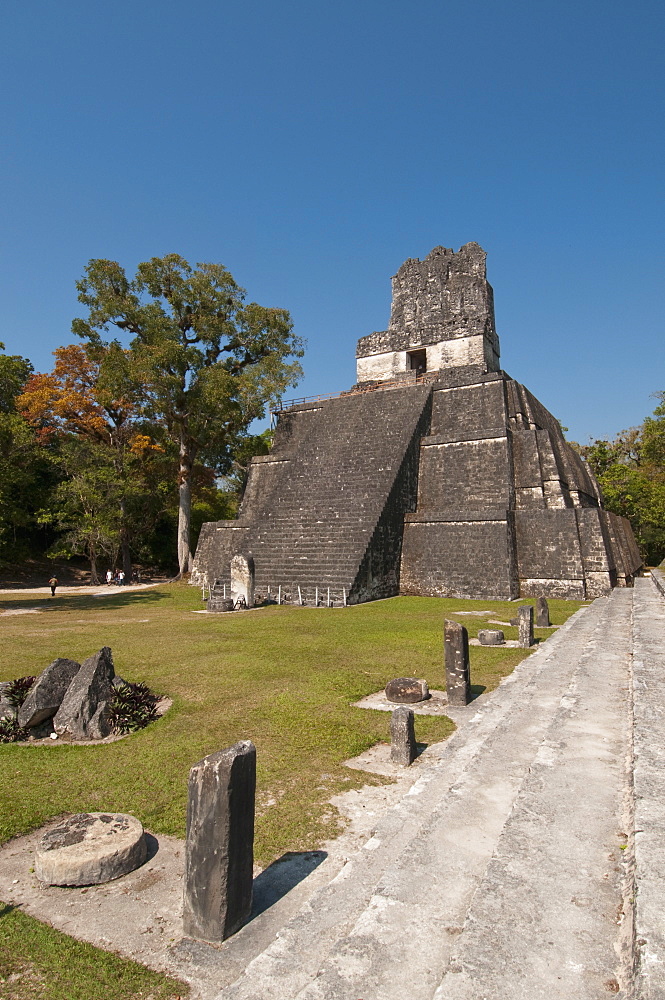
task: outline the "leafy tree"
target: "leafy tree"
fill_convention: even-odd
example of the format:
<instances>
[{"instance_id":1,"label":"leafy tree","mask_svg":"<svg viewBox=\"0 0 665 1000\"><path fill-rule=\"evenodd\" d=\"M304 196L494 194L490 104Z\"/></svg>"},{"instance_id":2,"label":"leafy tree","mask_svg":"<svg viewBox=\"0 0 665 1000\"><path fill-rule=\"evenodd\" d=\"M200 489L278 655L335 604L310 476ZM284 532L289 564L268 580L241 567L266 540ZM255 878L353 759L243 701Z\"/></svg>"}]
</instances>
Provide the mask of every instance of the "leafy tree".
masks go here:
<instances>
[{"instance_id":1,"label":"leafy tree","mask_svg":"<svg viewBox=\"0 0 665 1000\"><path fill-rule=\"evenodd\" d=\"M57 480L48 449L41 448L33 429L17 409L16 400L33 371L30 362L21 356L0 353L0 557L4 563L27 555L36 543L37 522L36 513ZM0 343L0 351L4 351L4 345Z\"/></svg>"},{"instance_id":2,"label":"leafy tree","mask_svg":"<svg viewBox=\"0 0 665 1000\"><path fill-rule=\"evenodd\" d=\"M254 419L264 417L266 407L299 379L302 370L296 359L303 355L301 340L292 334L292 325L288 311L244 302L244 291L223 266L206 262L193 268L182 257L172 254L140 264L133 280L129 280L120 264L106 260L91 260L78 284L79 301L89 309L87 319L75 319L71 328L95 351L108 348L115 342L104 339L112 328L130 337L132 372L145 394L145 412L161 422L178 450L177 482L179 494L177 545L180 573L191 570L191 531L192 475L197 458L223 475L231 469L233 448Z\"/></svg>"},{"instance_id":3,"label":"leafy tree","mask_svg":"<svg viewBox=\"0 0 665 1000\"><path fill-rule=\"evenodd\" d=\"M40 513L40 522L55 526L60 535L49 551L50 557L84 555L90 562L92 584L99 584L98 563L103 555L111 565L116 561L122 538L121 486L112 463L108 462L108 453L97 446L74 439L64 445L61 460L68 473L67 477L55 490L48 508Z\"/></svg>"},{"instance_id":4,"label":"leafy tree","mask_svg":"<svg viewBox=\"0 0 665 1000\"><path fill-rule=\"evenodd\" d=\"M646 561L650 564L657 564L665 554L665 393L656 393L660 401L652 417L647 417L641 426L623 431L613 440L599 440L577 448L590 465L598 479L607 509L629 520Z\"/></svg>"},{"instance_id":5,"label":"leafy tree","mask_svg":"<svg viewBox=\"0 0 665 1000\"><path fill-rule=\"evenodd\" d=\"M141 386L133 379L129 354L116 343L106 345L70 345L56 349L53 373L32 375L17 402L22 412L45 442L56 438L60 444L60 463L69 482L56 492L48 511L43 513L40 521L56 526L66 534L52 552L92 554L93 562L102 551L114 564L119 550L127 579L131 572L131 547L136 548L142 533L149 529L158 515L164 492L160 480L164 474L163 450L153 439L141 416ZM96 500L99 489L112 479L107 494L106 508L103 513ZM81 518L80 531L76 527L76 517Z\"/></svg>"}]
</instances>

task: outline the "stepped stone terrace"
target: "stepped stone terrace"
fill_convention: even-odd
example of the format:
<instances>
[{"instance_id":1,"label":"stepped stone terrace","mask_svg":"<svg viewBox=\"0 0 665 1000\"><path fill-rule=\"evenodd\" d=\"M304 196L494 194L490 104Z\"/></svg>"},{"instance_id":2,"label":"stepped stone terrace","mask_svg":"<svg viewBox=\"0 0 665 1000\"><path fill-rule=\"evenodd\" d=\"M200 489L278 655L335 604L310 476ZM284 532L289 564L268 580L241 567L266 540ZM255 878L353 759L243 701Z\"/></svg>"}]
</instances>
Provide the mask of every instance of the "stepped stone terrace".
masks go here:
<instances>
[{"instance_id":1,"label":"stepped stone terrace","mask_svg":"<svg viewBox=\"0 0 665 1000\"><path fill-rule=\"evenodd\" d=\"M438 246L423 260L406 260L393 279L393 302L388 330L360 338L357 347L357 384L337 397L295 401L279 410L271 454L253 459L238 519L204 524L196 551L192 581L201 584L230 583L230 561L237 552L252 553L258 593L289 594L306 603L331 601L356 603L403 594L507 599L522 596L594 598L631 583L643 563L628 521L604 510L600 490L588 466L564 440L558 420L525 388L500 369L500 347L495 328L493 292L486 278L485 252L474 242L457 251Z\"/></svg>"}]
</instances>

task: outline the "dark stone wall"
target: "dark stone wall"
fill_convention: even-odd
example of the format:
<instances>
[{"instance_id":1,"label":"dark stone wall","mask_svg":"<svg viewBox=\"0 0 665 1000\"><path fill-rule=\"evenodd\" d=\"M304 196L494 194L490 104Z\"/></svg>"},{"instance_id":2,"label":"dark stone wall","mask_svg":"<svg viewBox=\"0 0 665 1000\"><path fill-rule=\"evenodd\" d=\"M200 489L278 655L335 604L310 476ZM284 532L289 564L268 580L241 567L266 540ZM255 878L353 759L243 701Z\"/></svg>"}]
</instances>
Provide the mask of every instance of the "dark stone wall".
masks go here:
<instances>
[{"instance_id":1,"label":"dark stone wall","mask_svg":"<svg viewBox=\"0 0 665 1000\"><path fill-rule=\"evenodd\" d=\"M583 564L575 509L520 510L514 511L517 548L517 561L520 595L527 596L576 597L582 599L585 595Z\"/></svg>"},{"instance_id":2,"label":"dark stone wall","mask_svg":"<svg viewBox=\"0 0 665 1000\"><path fill-rule=\"evenodd\" d=\"M517 596L512 553L512 535L505 512L503 520L425 521L407 519L404 529L401 575L401 593L445 597L483 597L499 599L509 599Z\"/></svg>"},{"instance_id":3,"label":"dark stone wall","mask_svg":"<svg viewBox=\"0 0 665 1000\"><path fill-rule=\"evenodd\" d=\"M449 509L475 509L490 506L502 505L505 510L509 508L511 486L509 470L507 437L499 438L435 444L430 436L424 439L421 452L419 498L418 510L442 511Z\"/></svg>"},{"instance_id":4,"label":"dark stone wall","mask_svg":"<svg viewBox=\"0 0 665 1000\"><path fill-rule=\"evenodd\" d=\"M436 388L433 393L431 429L430 434L434 436L438 435L448 440L465 440L474 437L490 437L506 434L505 389L503 379L486 379L479 383L447 389Z\"/></svg>"}]
</instances>

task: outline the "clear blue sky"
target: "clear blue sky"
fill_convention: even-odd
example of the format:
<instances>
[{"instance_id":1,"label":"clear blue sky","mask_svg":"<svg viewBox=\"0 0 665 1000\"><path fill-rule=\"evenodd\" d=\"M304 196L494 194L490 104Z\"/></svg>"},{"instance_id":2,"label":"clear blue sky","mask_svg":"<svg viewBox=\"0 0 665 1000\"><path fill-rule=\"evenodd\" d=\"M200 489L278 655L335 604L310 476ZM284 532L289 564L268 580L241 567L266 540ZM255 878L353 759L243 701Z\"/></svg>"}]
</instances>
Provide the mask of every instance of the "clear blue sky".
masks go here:
<instances>
[{"instance_id":1,"label":"clear blue sky","mask_svg":"<svg viewBox=\"0 0 665 1000\"><path fill-rule=\"evenodd\" d=\"M227 266L254 301L290 309L298 333L307 339L306 377L293 395L338 391L354 383L356 338L387 326L391 276L407 257L423 257L438 243L455 248L474 239L487 250L504 370L530 388L579 440L608 435L639 422L656 405L649 393L664 389L663 243L663 5L654 1L489 0L400 2L377 0L212 2L39 0L5 7L0 56L3 134L0 180L3 201L0 341L48 371L55 346L71 342L70 320L81 313L74 285L90 257L117 259L131 272L139 261L175 251L192 261L219 261Z\"/></svg>"}]
</instances>

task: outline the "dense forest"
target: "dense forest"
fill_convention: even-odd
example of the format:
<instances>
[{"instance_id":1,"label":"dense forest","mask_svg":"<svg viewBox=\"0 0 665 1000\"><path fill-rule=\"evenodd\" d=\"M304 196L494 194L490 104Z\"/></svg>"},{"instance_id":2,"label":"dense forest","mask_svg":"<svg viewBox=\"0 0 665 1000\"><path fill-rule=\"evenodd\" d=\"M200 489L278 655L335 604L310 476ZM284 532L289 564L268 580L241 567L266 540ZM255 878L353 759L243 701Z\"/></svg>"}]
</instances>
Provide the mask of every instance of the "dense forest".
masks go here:
<instances>
[{"instance_id":1,"label":"dense forest","mask_svg":"<svg viewBox=\"0 0 665 1000\"><path fill-rule=\"evenodd\" d=\"M221 265L190 265L176 254L142 263L131 281L115 261L91 260L76 288L88 314L71 325L78 342L57 348L52 372L37 373L28 358L0 353L0 566L9 567L31 558L84 556L94 583L105 568L121 568L129 580L134 565L188 573L200 526L204 521L234 517L250 457L268 451L270 434L252 435L248 429L302 375L298 360L303 352L287 311L244 302L244 291Z\"/></svg>"},{"instance_id":2,"label":"dense forest","mask_svg":"<svg viewBox=\"0 0 665 1000\"><path fill-rule=\"evenodd\" d=\"M6 354L0 343L0 568L14 567L29 559L85 557L94 583L107 568L121 568L129 580L134 567L187 573L202 522L235 516L251 456L268 452L270 434L249 434L251 423L300 378L302 349L287 311L244 302L244 291L220 264L198 264L195 268L175 254L140 264L132 280L115 261L91 260L76 288L87 315L71 323L77 342L57 348L52 372L37 373L28 358ZM665 394L661 392L652 416L613 439L574 445L597 475L608 509L629 519L647 564L656 565L665 557Z\"/></svg>"},{"instance_id":3,"label":"dense forest","mask_svg":"<svg viewBox=\"0 0 665 1000\"><path fill-rule=\"evenodd\" d=\"M572 444L589 464L598 479L607 509L626 518L630 521L641 551L647 565L658 565L665 557L665 392L658 392L653 395L659 402L652 415L647 417L641 425L621 432L613 439L600 439L586 445Z\"/></svg>"}]
</instances>

